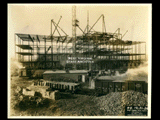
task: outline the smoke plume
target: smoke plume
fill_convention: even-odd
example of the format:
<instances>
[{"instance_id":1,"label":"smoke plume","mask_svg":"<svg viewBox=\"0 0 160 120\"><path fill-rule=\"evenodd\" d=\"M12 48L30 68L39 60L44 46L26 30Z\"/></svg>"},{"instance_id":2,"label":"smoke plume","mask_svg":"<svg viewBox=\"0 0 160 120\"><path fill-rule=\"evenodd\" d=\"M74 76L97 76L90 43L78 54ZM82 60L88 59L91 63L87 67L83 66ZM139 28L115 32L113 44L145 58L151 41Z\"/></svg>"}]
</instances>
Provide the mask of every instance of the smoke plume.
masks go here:
<instances>
[{"instance_id":1,"label":"smoke plume","mask_svg":"<svg viewBox=\"0 0 160 120\"><path fill-rule=\"evenodd\" d=\"M148 79L148 61L145 62L138 67L136 68L128 69L126 73L122 74L120 74L117 72L116 71L116 76L114 78L117 80L125 80L123 79L128 80L145 80L147 83Z\"/></svg>"},{"instance_id":2,"label":"smoke plume","mask_svg":"<svg viewBox=\"0 0 160 120\"><path fill-rule=\"evenodd\" d=\"M18 74L18 69L23 67L21 63L19 63L17 59L13 58L11 58L10 61L10 68L11 76L17 76Z\"/></svg>"}]
</instances>

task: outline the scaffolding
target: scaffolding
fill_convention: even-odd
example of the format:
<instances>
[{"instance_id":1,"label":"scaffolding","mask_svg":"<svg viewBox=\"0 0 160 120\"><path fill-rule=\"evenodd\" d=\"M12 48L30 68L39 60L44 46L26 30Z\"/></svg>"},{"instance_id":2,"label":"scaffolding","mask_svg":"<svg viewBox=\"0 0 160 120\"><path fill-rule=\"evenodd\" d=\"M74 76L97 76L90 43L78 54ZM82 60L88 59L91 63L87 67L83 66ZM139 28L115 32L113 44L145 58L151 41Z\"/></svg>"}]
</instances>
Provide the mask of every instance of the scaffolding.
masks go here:
<instances>
[{"instance_id":1,"label":"scaffolding","mask_svg":"<svg viewBox=\"0 0 160 120\"><path fill-rule=\"evenodd\" d=\"M66 62L69 57L76 57L76 61L78 57L85 58L91 58L95 63L76 63L75 69L87 70L91 69L98 70L104 70L115 69L120 71L125 70L132 67L136 67L146 60L146 42L140 41L122 40L125 35L128 31L122 35L119 27L114 33L106 32L105 24L104 19L103 13L91 27L89 24L89 17L87 17L87 25L84 32L76 22L80 22L74 17L74 25L72 29L74 34L70 38L59 25L59 23L62 17L61 16L57 24L52 18L51 23L51 35L41 35L27 34L15 33L15 51L18 61L22 63L24 67L34 70L39 69L67 69L67 67L73 68L74 63L72 64ZM100 32L93 30L93 26L102 18L102 31ZM77 26L82 31L82 35L77 36L75 32ZM58 31L59 36L54 35L55 31ZM64 35L61 35L60 30L62 31Z\"/></svg>"}]
</instances>

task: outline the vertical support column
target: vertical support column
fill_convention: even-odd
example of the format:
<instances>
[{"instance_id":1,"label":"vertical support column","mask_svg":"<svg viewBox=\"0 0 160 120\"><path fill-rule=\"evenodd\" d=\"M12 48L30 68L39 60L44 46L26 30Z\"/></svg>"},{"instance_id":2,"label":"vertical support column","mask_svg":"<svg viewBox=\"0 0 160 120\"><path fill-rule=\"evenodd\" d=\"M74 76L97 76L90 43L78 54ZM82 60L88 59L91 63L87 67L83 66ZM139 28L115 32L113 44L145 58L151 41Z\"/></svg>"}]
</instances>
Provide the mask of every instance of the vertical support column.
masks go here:
<instances>
[{"instance_id":1,"label":"vertical support column","mask_svg":"<svg viewBox=\"0 0 160 120\"><path fill-rule=\"evenodd\" d=\"M129 64L131 60L131 55L130 57L132 46L130 44L129 49Z\"/></svg>"},{"instance_id":2,"label":"vertical support column","mask_svg":"<svg viewBox=\"0 0 160 120\"><path fill-rule=\"evenodd\" d=\"M36 46L37 44L37 54L39 54L39 51L38 40Z\"/></svg>"},{"instance_id":3,"label":"vertical support column","mask_svg":"<svg viewBox=\"0 0 160 120\"><path fill-rule=\"evenodd\" d=\"M52 43L51 52L52 56L51 54L52 64L52 70L53 68L53 47L54 45L53 40L52 38Z\"/></svg>"},{"instance_id":4,"label":"vertical support column","mask_svg":"<svg viewBox=\"0 0 160 120\"><path fill-rule=\"evenodd\" d=\"M120 51L121 49L120 55L121 53L120 58L121 63L122 61L122 54L123 48L122 50L123 45L124 44L120 43Z\"/></svg>"},{"instance_id":5,"label":"vertical support column","mask_svg":"<svg viewBox=\"0 0 160 120\"><path fill-rule=\"evenodd\" d=\"M51 34L51 56L52 68L53 70L53 36Z\"/></svg>"},{"instance_id":6,"label":"vertical support column","mask_svg":"<svg viewBox=\"0 0 160 120\"><path fill-rule=\"evenodd\" d=\"M19 56L19 61L21 61L21 55L20 53ZM21 53L21 48L19 47L19 52ZM21 44L20 38L19 40L19 45Z\"/></svg>"},{"instance_id":7,"label":"vertical support column","mask_svg":"<svg viewBox=\"0 0 160 120\"><path fill-rule=\"evenodd\" d=\"M29 56L31 56L30 67L32 67L32 55ZM31 55L33 51L31 48ZM32 41L32 43L33 43L33 42Z\"/></svg>"},{"instance_id":8,"label":"vertical support column","mask_svg":"<svg viewBox=\"0 0 160 120\"><path fill-rule=\"evenodd\" d=\"M50 35L51 39L51 63L52 61L51 66L51 70L53 67L53 52L52 48L53 50L52 37L52 18L51 20L51 31ZM56 29L56 28L55 27L55 29Z\"/></svg>"},{"instance_id":9,"label":"vertical support column","mask_svg":"<svg viewBox=\"0 0 160 120\"><path fill-rule=\"evenodd\" d=\"M18 61L20 61L20 55L18 53ZM20 52L20 48L18 46L18 52ZM19 36L18 39L18 44L20 44L19 41Z\"/></svg>"},{"instance_id":10,"label":"vertical support column","mask_svg":"<svg viewBox=\"0 0 160 120\"><path fill-rule=\"evenodd\" d=\"M33 51L32 52L33 56L32 62L32 66L35 67L35 63L33 61L35 61L35 55L34 51L35 53L34 48L34 40L33 43Z\"/></svg>"},{"instance_id":11,"label":"vertical support column","mask_svg":"<svg viewBox=\"0 0 160 120\"><path fill-rule=\"evenodd\" d=\"M26 56L28 57L28 63L30 60L30 55ZM29 43L29 39L28 41L28 45L31 45ZM29 51L29 50L28 49L28 51ZM30 67L30 64L29 65Z\"/></svg>"},{"instance_id":12,"label":"vertical support column","mask_svg":"<svg viewBox=\"0 0 160 120\"><path fill-rule=\"evenodd\" d=\"M113 43L111 48L113 49L111 50L113 53L114 49L114 43ZM111 59L114 59L114 54L111 54Z\"/></svg>"},{"instance_id":13,"label":"vertical support column","mask_svg":"<svg viewBox=\"0 0 160 120\"><path fill-rule=\"evenodd\" d=\"M22 61L24 61L24 54L22 57ZM22 44L23 46L23 42L22 40ZM24 53L23 49L22 50Z\"/></svg>"},{"instance_id":14,"label":"vertical support column","mask_svg":"<svg viewBox=\"0 0 160 120\"><path fill-rule=\"evenodd\" d=\"M139 45L139 59L141 62L141 42Z\"/></svg>"},{"instance_id":15,"label":"vertical support column","mask_svg":"<svg viewBox=\"0 0 160 120\"><path fill-rule=\"evenodd\" d=\"M89 45L89 59L90 57L90 46L91 48L90 43L91 38L89 37L88 41ZM90 71L92 67L90 66L93 64L89 63L89 69Z\"/></svg>"},{"instance_id":16,"label":"vertical support column","mask_svg":"<svg viewBox=\"0 0 160 120\"><path fill-rule=\"evenodd\" d=\"M38 46L38 41L36 41L36 45L37 45L37 52L36 52L37 54L36 54L37 59L39 57L40 58L40 56L37 55L39 54L39 46ZM37 67L36 68L39 69L39 64L37 64L35 63L35 64ZM38 60L37 62L39 62ZM37 37L38 38L38 37ZM38 59L39 60L39 59Z\"/></svg>"}]
</instances>

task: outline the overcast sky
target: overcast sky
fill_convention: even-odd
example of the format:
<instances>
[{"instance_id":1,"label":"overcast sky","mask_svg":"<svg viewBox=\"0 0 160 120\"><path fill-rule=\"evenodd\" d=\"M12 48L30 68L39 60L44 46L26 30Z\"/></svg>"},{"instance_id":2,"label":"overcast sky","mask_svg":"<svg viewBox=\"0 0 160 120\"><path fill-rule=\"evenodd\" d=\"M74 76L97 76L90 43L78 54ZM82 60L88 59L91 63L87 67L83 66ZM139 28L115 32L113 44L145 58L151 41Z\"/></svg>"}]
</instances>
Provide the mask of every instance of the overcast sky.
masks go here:
<instances>
[{"instance_id":1,"label":"overcast sky","mask_svg":"<svg viewBox=\"0 0 160 120\"><path fill-rule=\"evenodd\" d=\"M93 5L87 4L76 4L76 17L79 21L79 26L84 30L87 24L87 11L89 11L89 25L92 26L102 13L105 17L106 32L115 32L116 28L120 28L122 34L124 34L127 29L128 33L125 35L124 40L142 41L146 41L148 46L149 43L150 45L151 37L151 5L149 4L143 4L139 5L135 4L130 5L128 4L123 5L121 4L113 4L115 5L107 4L91 4ZM56 23L59 19L61 15L63 17L62 18L59 24L60 27L70 36L72 36L72 6L75 4L63 4L65 5L59 4L61 5L57 4L56 5L52 4L8 4L8 40L9 56L14 56L14 34L17 33L32 34L36 34L49 35L51 31L51 18L52 20L53 18ZM102 20L101 20L95 25L94 30L99 31L103 30L102 29ZM81 31L77 29L77 34L81 34ZM147 49L148 51L148 47L147 45ZM58 35L57 32L56 35Z\"/></svg>"}]
</instances>

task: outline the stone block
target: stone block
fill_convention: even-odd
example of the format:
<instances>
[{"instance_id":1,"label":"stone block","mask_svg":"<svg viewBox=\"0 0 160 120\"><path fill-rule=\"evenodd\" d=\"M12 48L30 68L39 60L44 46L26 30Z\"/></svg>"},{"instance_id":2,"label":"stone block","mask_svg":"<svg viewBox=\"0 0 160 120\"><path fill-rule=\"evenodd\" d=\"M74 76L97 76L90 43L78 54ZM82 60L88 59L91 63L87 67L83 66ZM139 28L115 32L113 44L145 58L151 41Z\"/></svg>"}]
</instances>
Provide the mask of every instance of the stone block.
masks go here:
<instances>
[{"instance_id":1,"label":"stone block","mask_svg":"<svg viewBox=\"0 0 160 120\"><path fill-rule=\"evenodd\" d=\"M33 91L23 88L23 93L22 91L23 95L31 96L34 96L35 95L35 91Z\"/></svg>"}]
</instances>

